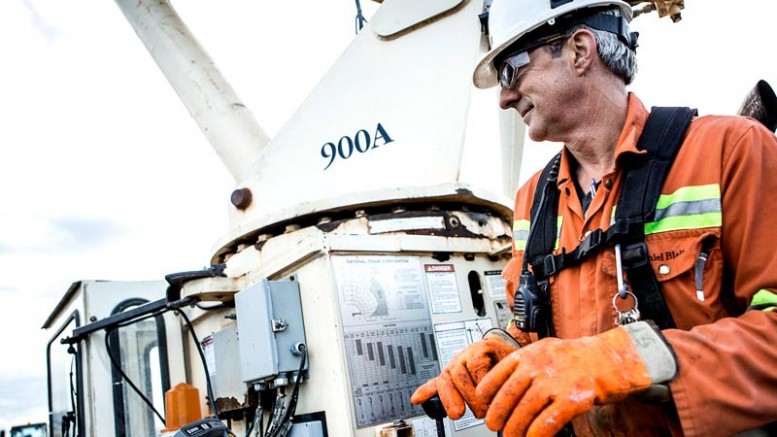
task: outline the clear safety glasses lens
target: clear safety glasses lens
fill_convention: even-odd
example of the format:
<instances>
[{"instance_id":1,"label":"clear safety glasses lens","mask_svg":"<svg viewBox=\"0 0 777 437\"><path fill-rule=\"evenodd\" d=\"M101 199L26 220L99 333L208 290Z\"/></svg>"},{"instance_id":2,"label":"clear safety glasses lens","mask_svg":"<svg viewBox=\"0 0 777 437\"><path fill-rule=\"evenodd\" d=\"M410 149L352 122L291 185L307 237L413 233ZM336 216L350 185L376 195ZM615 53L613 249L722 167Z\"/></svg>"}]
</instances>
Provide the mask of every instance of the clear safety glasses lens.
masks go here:
<instances>
[{"instance_id":1,"label":"clear safety glasses lens","mask_svg":"<svg viewBox=\"0 0 777 437\"><path fill-rule=\"evenodd\" d=\"M523 67L529 64L529 55L527 51L524 51L509 57L505 60L503 65L500 70L499 75L499 82L502 88L508 88L512 86L517 78L519 70Z\"/></svg>"}]
</instances>

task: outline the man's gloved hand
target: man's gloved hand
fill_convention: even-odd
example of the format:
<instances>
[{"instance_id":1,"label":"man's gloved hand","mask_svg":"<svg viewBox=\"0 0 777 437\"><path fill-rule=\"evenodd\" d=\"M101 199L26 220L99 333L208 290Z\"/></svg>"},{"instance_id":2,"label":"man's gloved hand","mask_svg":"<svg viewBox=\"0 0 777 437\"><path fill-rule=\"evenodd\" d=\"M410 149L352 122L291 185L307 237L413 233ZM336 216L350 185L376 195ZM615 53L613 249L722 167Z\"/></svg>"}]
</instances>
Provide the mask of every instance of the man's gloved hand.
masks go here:
<instances>
[{"instance_id":1,"label":"man's gloved hand","mask_svg":"<svg viewBox=\"0 0 777 437\"><path fill-rule=\"evenodd\" d=\"M593 405L612 403L623 399L631 394L646 390L652 383L651 377L628 331L621 326L595 336L569 340L546 338L514 352L502 360L480 382L474 396L480 405L490 405L486 418L486 426L493 431L504 430L504 437L531 436L554 436L573 418L592 409Z\"/></svg>"},{"instance_id":2,"label":"man's gloved hand","mask_svg":"<svg viewBox=\"0 0 777 437\"><path fill-rule=\"evenodd\" d=\"M487 373L501 360L516 350L519 346L515 341L501 336L487 336L481 340L472 344L457 354L439 376L431 379L417 389L411 397L411 403L418 405L438 394L441 401L449 417L454 420L461 418L465 412L465 403L469 406L475 416L481 418L485 416L488 408L487 403L475 395L476 386Z\"/></svg>"}]
</instances>

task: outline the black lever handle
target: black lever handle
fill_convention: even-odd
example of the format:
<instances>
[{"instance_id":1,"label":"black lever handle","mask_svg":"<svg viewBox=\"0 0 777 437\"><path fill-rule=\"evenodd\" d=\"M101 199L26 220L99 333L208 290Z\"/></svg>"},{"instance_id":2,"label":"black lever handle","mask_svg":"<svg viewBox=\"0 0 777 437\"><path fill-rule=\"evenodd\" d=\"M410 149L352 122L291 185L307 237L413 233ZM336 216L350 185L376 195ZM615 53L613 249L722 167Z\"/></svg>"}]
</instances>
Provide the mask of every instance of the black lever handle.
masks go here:
<instances>
[{"instance_id":1,"label":"black lever handle","mask_svg":"<svg viewBox=\"0 0 777 437\"><path fill-rule=\"evenodd\" d=\"M443 418L447 417L447 414L438 396L435 396L422 403L422 407L427 416L435 420L436 423L437 437L445 437L445 432Z\"/></svg>"}]
</instances>

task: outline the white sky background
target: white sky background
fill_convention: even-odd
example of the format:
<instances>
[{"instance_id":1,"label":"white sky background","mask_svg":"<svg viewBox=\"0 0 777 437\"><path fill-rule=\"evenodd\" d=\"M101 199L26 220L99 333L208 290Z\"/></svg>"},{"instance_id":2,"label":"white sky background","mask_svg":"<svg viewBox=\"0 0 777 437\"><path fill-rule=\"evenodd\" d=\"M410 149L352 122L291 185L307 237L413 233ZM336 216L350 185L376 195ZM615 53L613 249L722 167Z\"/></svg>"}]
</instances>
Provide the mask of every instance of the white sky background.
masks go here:
<instances>
[{"instance_id":1,"label":"white sky background","mask_svg":"<svg viewBox=\"0 0 777 437\"><path fill-rule=\"evenodd\" d=\"M1 0L0 5L0 267L0 332L4 337L0 366L0 428L21 422L46 420L45 345L52 334L39 329L70 284L79 279L141 280L158 279L169 273L207 267L216 241L228 231L227 210L234 183L114 2L74 0ZM353 38L355 7L353 0L177 0L173 4L270 137L277 132ZM697 107L701 113L734 114L747 93L761 77L777 87L777 57L773 43L777 3L769 0L688 0L682 23L674 24L653 14L638 18L632 25L642 33L638 54L640 69L633 88L647 105L683 105ZM539 169L556 147L528 145L532 158L525 160L522 169ZM361 1L368 17L376 9L370 0Z\"/></svg>"}]
</instances>

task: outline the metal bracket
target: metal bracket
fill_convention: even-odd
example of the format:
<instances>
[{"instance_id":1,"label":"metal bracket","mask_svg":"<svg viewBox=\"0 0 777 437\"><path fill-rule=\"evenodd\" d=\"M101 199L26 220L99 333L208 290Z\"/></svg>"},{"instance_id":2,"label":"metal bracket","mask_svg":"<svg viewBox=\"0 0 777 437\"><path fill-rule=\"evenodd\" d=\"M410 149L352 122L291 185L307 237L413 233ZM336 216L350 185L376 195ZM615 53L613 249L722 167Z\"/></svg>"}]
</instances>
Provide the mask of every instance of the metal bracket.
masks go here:
<instances>
[{"instance_id":1,"label":"metal bracket","mask_svg":"<svg viewBox=\"0 0 777 437\"><path fill-rule=\"evenodd\" d=\"M273 319L271 320L272 326L272 331L275 332L279 332L283 331L289 326L287 321L284 319Z\"/></svg>"}]
</instances>

